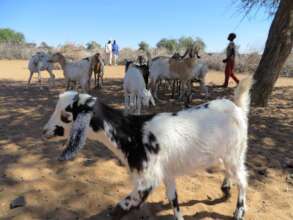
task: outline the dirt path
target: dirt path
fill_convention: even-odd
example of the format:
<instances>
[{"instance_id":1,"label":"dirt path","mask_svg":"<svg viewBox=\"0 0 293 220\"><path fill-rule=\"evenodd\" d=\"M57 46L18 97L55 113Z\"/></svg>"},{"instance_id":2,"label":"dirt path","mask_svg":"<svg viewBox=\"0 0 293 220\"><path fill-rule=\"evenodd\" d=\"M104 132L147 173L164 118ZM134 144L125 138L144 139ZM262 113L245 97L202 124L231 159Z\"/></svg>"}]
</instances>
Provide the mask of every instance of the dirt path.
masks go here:
<instances>
[{"instance_id":1,"label":"dirt path","mask_svg":"<svg viewBox=\"0 0 293 220\"><path fill-rule=\"evenodd\" d=\"M21 220L32 219L57 219L64 220L81 219L94 220L108 220L107 214L110 206L113 206L131 190L130 183L125 168L119 165L111 153L100 143L90 141L74 161L60 163L57 159L63 148L61 143L44 143L40 137L42 127L52 112L59 93L64 90L63 81L58 79L56 88L50 91L46 88L40 91L36 83L29 89L25 89L25 81L28 76L25 61L0 61L0 219L17 219ZM250 115L249 142L247 165L249 173L248 208L246 220L256 220L260 219L271 220L293 220L293 179L288 179L288 175L293 173L293 169L286 166L286 161L293 158L293 139L292 135L293 127L293 79L280 78L268 108L253 108ZM232 190L232 197L226 201L222 197L220 186L224 176L220 173L213 173L199 172L189 176L182 177L177 179L178 193L182 211L186 220L203 220L219 219L230 220L236 205L236 186ZM151 196L141 210L124 219L130 220L147 219L172 220L172 211L165 196L164 187L160 186ZM105 87L101 90L91 92L116 108L122 108L123 93L122 86L123 67L106 68ZM231 97L233 92L231 88L225 91L219 88L212 88L211 84L221 84L223 77L222 73L211 72L208 78L211 94L210 99L205 99L198 94L198 88L195 89L194 105L222 96ZM182 108L182 103L173 100L165 104L160 104L150 111L155 112L174 111ZM9 205L12 200L22 194L26 198L26 204L23 208L9 209ZM57 71L57 76L62 77L61 71Z\"/></svg>"}]
</instances>

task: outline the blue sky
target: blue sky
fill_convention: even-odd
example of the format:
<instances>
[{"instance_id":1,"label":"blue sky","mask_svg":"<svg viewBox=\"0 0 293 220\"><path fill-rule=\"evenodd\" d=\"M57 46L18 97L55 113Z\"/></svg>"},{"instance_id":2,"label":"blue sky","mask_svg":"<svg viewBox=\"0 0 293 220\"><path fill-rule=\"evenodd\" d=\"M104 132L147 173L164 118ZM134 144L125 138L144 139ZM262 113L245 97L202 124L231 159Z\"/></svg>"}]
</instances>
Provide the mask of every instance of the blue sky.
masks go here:
<instances>
[{"instance_id":1,"label":"blue sky","mask_svg":"<svg viewBox=\"0 0 293 220\"><path fill-rule=\"evenodd\" d=\"M257 14L253 14L246 18L242 21L243 14L233 2L238 0L150 0L146 1L124 0L117 0L113 1L105 0L0 0L0 28L8 27L24 33L27 41L38 43L44 41L53 46L67 42L71 42L83 44L89 41L94 40L103 45L109 39L116 39L120 47L129 47L136 48L138 43L143 40L154 46L162 37L173 38L184 36L201 37L207 45L207 51L222 51L226 45L226 35L230 32L234 32L238 34L237 42L240 46L240 51L259 50L263 49L271 21L267 14L264 10L260 9Z\"/></svg>"}]
</instances>

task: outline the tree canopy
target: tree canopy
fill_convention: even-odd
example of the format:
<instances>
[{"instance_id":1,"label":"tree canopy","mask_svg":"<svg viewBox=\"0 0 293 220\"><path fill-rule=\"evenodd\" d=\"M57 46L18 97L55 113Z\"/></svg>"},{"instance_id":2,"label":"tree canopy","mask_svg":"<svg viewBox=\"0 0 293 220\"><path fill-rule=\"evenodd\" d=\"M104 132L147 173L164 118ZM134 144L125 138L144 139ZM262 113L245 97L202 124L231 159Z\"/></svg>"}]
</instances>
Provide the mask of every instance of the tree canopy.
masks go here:
<instances>
[{"instance_id":1,"label":"tree canopy","mask_svg":"<svg viewBox=\"0 0 293 220\"><path fill-rule=\"evenodd\" d=\"M164 48L168 50L168 52L173 53L177 50L178 44L176 39L170 39L164 38L162 39L158 42L156 46L159 48Z\"/></svg>"},{"instance_id":2,"label":"tree canopy","mask_svg":"<svg viewBox=\"0 0 293 220\"><path fill-rule=\"evenodd\" d=\"M95 50L101 48L101 45L99 44L95 41L91 41L86 44L86 49L89 50Z\"/></svg>"},{"instance_id":3,"label":"tree canopy","mask_svg":"<svg viewBox=\"0 0 293 220\"><path fill-rule=\"evenodd\" d=\"M198 38L198 37L194 39L191 37L190 37L183 36L178 39L170 39L164 38L159 41L156 46L159 48L163 48L167 49L169 53L174 53L175 51L180 52L185 51L187 48L194 47L199 50L204 50L206 46L204 42L201 38Z\"/></svg>"},{"instance_id":4,"label":"tree canopy","mask_svg":"<svg viewBox=\"0 0 293 220\"><path fill-rule=\"evenodd\" d=\"M3 28L1 29L0 30L0 42L4 42L19 43L23 43L25 42L25 38L23 34L19 32L17 32L11 29L7 28Z\"/></svg>"},{"instance_id":5,"label":"tree canopy","mask_svg":"<svg viewBox=\"0 0 293 220\"><path fill-rule=\"evenodd\" d=\"M270 14L274 14L275 13L280 2L280 0L239 0L240 2L240 6L245 9L245 13L247 14L254 9L258 9L259 7L263 7L267 8Z\"/></svg>"},{"instance_id":6,"label":"tree canopy","mask_svg":"<svg viewBox=\"0 0 293 220\"><path fill-rule=\"evenodd\" d=\"M146 51L150 50L149 49L149 44L144 41L142 41L137 45L139 46L139 50Z\"/></svg>"}]
</instances>

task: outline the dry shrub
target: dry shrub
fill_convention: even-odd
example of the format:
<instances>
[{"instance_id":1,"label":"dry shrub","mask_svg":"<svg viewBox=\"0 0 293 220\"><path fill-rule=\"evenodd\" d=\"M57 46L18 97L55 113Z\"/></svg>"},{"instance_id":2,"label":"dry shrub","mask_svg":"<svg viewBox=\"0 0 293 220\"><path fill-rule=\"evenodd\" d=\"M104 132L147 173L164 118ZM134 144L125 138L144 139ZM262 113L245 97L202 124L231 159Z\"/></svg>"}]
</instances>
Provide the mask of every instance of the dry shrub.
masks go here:
<instances>
[{"instance_id":1,"label":"dry shrub","mask_svg":"<svg viewBox=\"0 0 293 220\"><path fill-rule=\"evenodd\" d=\"M235 71L240 73L247 72L253 72L255 71L260 59L260 55L254 52L255 53L245 54L240 54L236 56L235 67ZM201 55L203 60L208 63L209 69L210 69L218 71L224 71L225 67L225 64L223 63L223 59L227 58L226 57L225 53L207 53L209 54L205 54Z\"/></svg>"},{"instance_id":2,"label":"dry shrub","mask_svg":"<svg viewBox=\"0 0 293 220\"><path fill-rule=\"evenodd\" d=\"M247 72L251 73L255 72L260 60L261 56L261 55L256 52L254 52L247 54L243 54L239 55L236 64L236 68L235 66L236 71L241 73L243 72Z\"/></svg>"},{"instance_id":3,"label":"dry shrub","mask_svg":"<svg viewBox=\"0 0 293 220\"><path fill-rule=\"evenodd\" d=\"M0 59L29 59L32 55L38 51L38 48L35 47L29 44L25 44L11 43L5 42L7 43L0 43Z\"/></svg>"},{"instance_id":4,"label":"dry shrub","mask_svg":"<svg viewBox=\"0 0 293 220\"><path fill-rule=\"evenodd\" d=\"M61 52L67 59L74 60L78 60L92 55L98 52L105 58L104 48L95 48L91 50L87 50L84 46L73 43L67 43L63 45L56 48L51 49L47 49L42 47L38 47L34 44L29 44L21 43L23 44L9 43L0 43L0 59L29 59L32 55L38 51L42 51L51 53L56 52ZM247 54L240 54L236 56L235 71L238 72L249 72L254 73L259 63L261 56L258 52L252 52ZM209 65L209 69L219 71L224 71L225 65L222 61L225 57L225 53L202 53L201 55L202 59ZM126 59L135 61L139 55L143 55L146 59L146 53L143 51L130 48L122 48L118 59L118 63L123 65ZM293 77L293 52L287 60L285 64L281 73L283 76ZM152 48L148 51L150 51L152 57L161 56L171 56L170 52L163 48ZM56 70L57 69L61 68L57 65L55 65Z\"/></svg>"},{"instance_id":5,"label":"dry shrub","mask_svg":"<svg viewBox=\"0 0 293 220\"><path fill-rule=\"evenodd\" d=\"M218 71L224 71L225 64L222 62L225 58L225 54L223 53L210 53L206 54L200 54L202 60L203 59L208 65L209 69L215 70Z\"/></svg>"},{"instance_id":6,"label":"dry shrub","mask_svg":"<svg viewBox=\"0 0 293 220\"><path fill-rule=\"evenodd\" d=\"M120 50L120 53L118 59L118 63L122 65L125 63L125 60L134 60L132 61L136 60L139 54L139 51L137 50L135 50L131 48L124 48Z\"/></svg>"},{"instance_id":7,"label":"dry shrub","mask_svg":"<svg viewBox=\"0 0 293 220\"><path fill-rule=\"evenodd\" d=\"M66 58L67 59L71 61L75 61L83 59L83 58L91 56L98 52L102 54L103 54L103 52L101 48L96 48L91 50L87 50L84 46L73 43L67 43L65 44L60 46L54 49L53 52L59 52L63 54ZM60 65L58 63L54 63L54 69L61 69Z\"/></svg>"},{"instance_id":8,"label":"dry shrub","mask_svg":"<svg viewBox=\"0 0 293 220\"><path fill-rule=\"evenodd\" d=\"M72 43L67 43L63 45L62 46L57 48L54 52L59 52L63 54L66 58L74 61L75 60L79 60L86 57L91 55L89 51L86 50L83 46Z\"/></svg>"},{"instance_id":9,"label":"dry shrub","mask_svg":"<svg viewBox=\"0 0 293 220\"><path fill-rule=\"evenodd\" d=\"M118 60L118 63L123 65L125 62L125 60L129 60L136 61L138 56L144 56L145 60L147 60L147 56L145 51L141 50L137 50L130 48L125 48L121 49ZM162 48L151 48L153 49L149 49L149 51L151 55L152 58L159 56L171 56L166 49Z\"/></svg>"}]
</instances>

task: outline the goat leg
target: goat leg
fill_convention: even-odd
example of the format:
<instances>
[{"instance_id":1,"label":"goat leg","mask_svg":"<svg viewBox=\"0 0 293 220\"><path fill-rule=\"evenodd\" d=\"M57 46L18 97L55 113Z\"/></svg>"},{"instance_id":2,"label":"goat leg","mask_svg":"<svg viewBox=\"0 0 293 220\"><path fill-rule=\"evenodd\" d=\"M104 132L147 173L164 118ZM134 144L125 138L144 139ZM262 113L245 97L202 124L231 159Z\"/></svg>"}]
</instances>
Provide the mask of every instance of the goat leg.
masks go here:
<instances>
[{"instance_id":1,"label":"goat leg","mask_svg":"<svg viewBox=\"0 0 293 220\"><path fill-rule=\"evenodd\" d=\"M28 80L27 87L31 86L30 85L31 80L33 75L33 72L30 72L30 75Z\"/></svg>"},{"instance_id":2,"label":"goat leg","mask_svg":"<svg viewBox=\"0 0 293 220\"><path fill-rule=\"evenodd\" d=\"M153 187L147 187L140 190L136 189L125 198L121 201L116 206L113 210L111 214L112 218L112 220L120 220L126 215L130 212L135 209L139 209L144 202L152 191L153 189Z\"/></svg>"}]
</instances>

